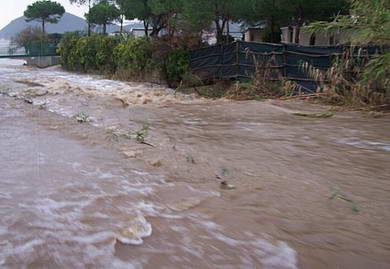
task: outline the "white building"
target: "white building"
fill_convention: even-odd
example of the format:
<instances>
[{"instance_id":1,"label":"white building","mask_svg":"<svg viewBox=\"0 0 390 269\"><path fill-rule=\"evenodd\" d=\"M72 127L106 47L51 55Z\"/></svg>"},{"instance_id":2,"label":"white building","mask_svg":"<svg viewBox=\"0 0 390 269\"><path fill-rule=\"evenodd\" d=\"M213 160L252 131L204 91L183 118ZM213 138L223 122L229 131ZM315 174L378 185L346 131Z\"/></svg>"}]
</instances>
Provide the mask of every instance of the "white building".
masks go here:
<instances>
[{"instance_id":1,"label":"white building","mask_svg":"<svg viewBox=\"0 0 390 269\"><path fill-rule=\"evenodd\" d=\"M130 33L130 35L136 38L146 37L145 36L145 28L131 28ZM152 30L150 27L148 31L150 36L151 32L152 34Z\"/></svg>"},{"instance_id":2,"label":"white building","mask_svg":"<svg viewBox=\"0 0 390 269\"><path fill-rule=\"evenodd\" d=\"M304 26L298 31L298 27L294 26L290 26L288 27L282 27L281 30L282 34L281 35L281 42L287 44L298 44L304 46L333 46L343 44L347 42L348 40L346 33L342 32L332 33L323 31L314 33L309 32L304 30ZM297 39L298 32L299 32L299 36ZM295 41L298 40L298 42Z\"/></svg>"},{"instance_id":3,"label":"white building","mask_svg":"<svg viewBox=\"0 0 390 269\"><path fill-rule=\"evenodd\" d=\"M263 27L250 27L246 29L244 33L244 40L247 42L263 42L263 34L265 30L265 28Z\"/></svg>"}]
</instances>

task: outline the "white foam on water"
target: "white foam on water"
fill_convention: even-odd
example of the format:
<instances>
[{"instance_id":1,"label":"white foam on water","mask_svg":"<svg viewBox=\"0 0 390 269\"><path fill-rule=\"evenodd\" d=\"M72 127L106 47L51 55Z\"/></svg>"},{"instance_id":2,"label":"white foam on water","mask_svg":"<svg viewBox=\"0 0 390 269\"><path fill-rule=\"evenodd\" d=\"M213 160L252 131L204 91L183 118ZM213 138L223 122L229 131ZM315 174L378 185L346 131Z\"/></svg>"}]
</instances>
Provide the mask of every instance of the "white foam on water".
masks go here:
<instances>
[{"instance_id":1,"label":"white foam on water","mask_svg":"<svg viewBox=\"0 0 390 269\"><path fill-rule=\"evenodd\" d=\"M216 240L222 242L230 247L240 253L240 257L242 268L256 268L256 264L262 264L265 269L298 269L297 252L289 246L286 242L275 240L268 236L266 240L250 233L250 236L247 236L247 239L235 239L225 234L223 230L223 226L213 222L198 218L190 218L195 222L205 228L209 235L203 238L207 238L213 242ZM248 234L247 232L242 234Z\"/></svg>"},{"instance_id":2,"label":"white foam on water","mask_svg":"<svg viewBox=\"0 0 390 269\"><path fill-rule=\"evenodd\" d=\"M257 241L261 248L266 254L266 257L262 258L261 261L265 267L265 269L297 269L297 254L295 250L290 247L287 243L279 241L275 244L272 244L264 240Z\"/></svg>"},{"instance_id":3,"label":"white foam on water","mask_svg":"<svg viewBox=\"0 0 390 269\"><path fill-rule=\"evenodd\" d=\"M343 144L349 145L355 147L363 149L368 149L377 150L390 151L390 142L383 142L373 141L363 140L356 138L345 138L347 139L342 139L338 141L338 143Z\"/></svg>"},{"instance_id":4,"label":"white foam on water","mask_svg":"<svg viewBox=\"0 0 390 269\"><path fill-rule=\"evenodd\" d=\"M107 231L104 231L100 232L86 235L78 236L73 236L69 238L69 240L74 241L78 242L76 243L87 244L95 244L112 240L116 237L114 236L116 236L114 232Z\"/></svg>"},{"instance_id":5,"label":"white foam on water","mask_svg":"<svg viewBox=\"0 0 390 269\"><path fill-rule=\"evenodd\" d=\"M45 244L45 241L41 239L32 239L34 240L25 241L23 244L15 246L10 246L4 250L2 252L3 258L5 258L10 254L14 255L18 255L25 256L33 252L35 247Z\"/></svg>"}]
</instances>

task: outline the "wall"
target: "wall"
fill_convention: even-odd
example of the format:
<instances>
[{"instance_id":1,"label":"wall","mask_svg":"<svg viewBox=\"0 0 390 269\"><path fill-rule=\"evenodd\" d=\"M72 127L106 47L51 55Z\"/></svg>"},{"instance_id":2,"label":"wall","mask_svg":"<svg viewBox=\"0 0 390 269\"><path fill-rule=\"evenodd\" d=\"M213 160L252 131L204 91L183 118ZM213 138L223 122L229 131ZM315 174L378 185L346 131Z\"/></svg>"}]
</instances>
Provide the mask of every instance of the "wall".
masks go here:
<instances>
[{"instance_id":1,"label":"wall","mask_svg":"<svg viewBox=\"0 0 390 269\"><path fill-rule=\"evenodd\" d=\"M264 30L262 29L253 29L249 28L245 33L245 41L248 42L263 42L262 35Z\"/></svg>"},{"instance_id":2,"label":"wall","mask_svg":"<svg viewBox=\"0 0 390 269\"><path fill-rule=\"evenodd\" d=\"M44 68L60 64L60 56L39 56L41 57L36 57L26 58L27 65L34 66L42 68Z\"/></svg>"}]
</instances>

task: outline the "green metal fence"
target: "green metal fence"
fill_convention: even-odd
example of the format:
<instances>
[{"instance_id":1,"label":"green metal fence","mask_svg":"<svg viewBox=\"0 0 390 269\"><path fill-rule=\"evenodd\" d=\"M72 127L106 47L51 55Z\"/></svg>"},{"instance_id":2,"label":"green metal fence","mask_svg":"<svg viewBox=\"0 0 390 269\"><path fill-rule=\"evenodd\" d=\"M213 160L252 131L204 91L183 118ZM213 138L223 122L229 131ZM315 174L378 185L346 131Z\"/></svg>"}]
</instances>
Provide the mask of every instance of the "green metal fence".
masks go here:
<instances>
[{"instance_id":1,"label":"green metal fence","mask_svg":"<svg viewBox=\"0 0 390 269\"><path fill-rule=\"evenodd\" d=\"M317 91L318 82L312 78L308 71L302 68L303 63L307 63L316 69L324 71L329 69L336 58L342 55L345 50L353 47L343 46L326 46L322 47L318 46L305 46L282 44L262 43L258 43L238 41L230 44L224 44L207 47L191 51L191 61L190 65L192 72L204 80L211 79L248 79L252 78L256 70L256 63L264 62L269 63L268 69L272 69L272 74L278 74L269 78L273 80L287 79L296 82L304 91L309 92ZM368 57L372 55L380 53L385 48L375 47L356 47L352 50L355 51L356 57Z\"/></svg>"},{"instance_id":2,"label":"green metal fence","mask_svg":"<svg viewBox=\"0 0 390 269\"><path fill-rule=\"evenodd\" d=\"M0 45L0 58L26 58L30 57L49 56L56 56L58 55L57 51L58 45L57 43L34 43L25 46L24 48L17 47L11 44L6 44Z\"/></svg>"}]
</instances>

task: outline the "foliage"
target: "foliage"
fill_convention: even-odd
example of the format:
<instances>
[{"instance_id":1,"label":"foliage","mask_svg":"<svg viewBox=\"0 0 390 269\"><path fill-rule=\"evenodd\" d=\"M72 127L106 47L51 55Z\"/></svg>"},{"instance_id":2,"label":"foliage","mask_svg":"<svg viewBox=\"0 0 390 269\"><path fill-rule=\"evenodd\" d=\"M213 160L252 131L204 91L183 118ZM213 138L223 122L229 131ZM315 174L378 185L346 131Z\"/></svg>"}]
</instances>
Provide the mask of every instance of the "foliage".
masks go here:
<instances>
[{"instance_id":1,"label":"foliage","mask_svg":"<svg viewBox=\"0 0 390 269\"><path fill-rule=\"evenodd\" d=\"M106 34L107 30L107 25L110 24L115 21L119 20L120 16L120 12L118 8L113 4L111 4L106 0L102 0L97 4L92 7L86 15L87 20L88 22L93 24L102 25L103 27L103 34Z\"/></svg>"},{"instance_id":2,"label":"foliage","mask_svg":"<svg viewBox=\"0 0 390 269\"><path fill-rule=\"evenodd\" d=\"M136 131L134 135L137 142L140 143L145 143L145 141L149 133L149 131L150 127L148 123L144 123L142 129Z\"/></svg>"},{"instance_id":3,"label":"foliage","mask_svg":"<svg viewBox=\"0 0 390 269\"><path fill-rule=\"evenodd\" d=\"M167 57L165 61L163 69L169 86L174 87L178 86L179 84L183 79L185 75L189 72L190 56L188 51L184 49L178 49L173 51L167 56Z\"/></svg>"},{"instance_id":4,"label":"foliage","mask_svg":"<svg viewBox=\"0 0 390 269\"><path fill-rule=\"evenodd\" d=\"M365 61L357 61L352 49L352 53L347 51L339 61L337 61L331 71L333 78L339 78L333 81L328 87L332 87L339 94L342 88L343 95L349 95L355 97L352 99L358 99L360 103L377 103L390 102L390 52L389 48L390 42L390 2L386 0L351 0L351 15L339 15L331 22L320 21L312 24L306 29L310 31L327 31L331 32L338 31L343 31L353 45L370 45L383 46L380 53ZM352 78L350 74L352 67L354 74Z\"/></svg>"},{"instance_id":5,"label":"foliage","mask_svg":"<svg viewBox=\"0 0 390 269\"><path fill-rule=\"evenodd\" d=\"M149 36L149 28L151 28L151 36L157 37L163 28L168 29L168 34L173 34L176 30L176 23L183 4L185 0L115 0L122 11L128 20L137 19L144 21L145 32L145 36Z\"/></svg>"},{"instance_id":6,"label":"foliage","mask_svg":"<svg viewBox=\"0 0 390 269\"><path fill-rule=\"evenodd\" d=\"M119 70L125 70L129 72L133 76L141 76L145 73L152 70L153 66L152 55L153 53L151 43L147 38L140 38L138 39L132 38L124 42L122 42L114 49L113 53L116 65Z\"/></svg>"},{"instance_id":7,"label":"foliage","mask_svg":"<svg viewBox=\"0 0 390 269\"><path fill-rule=\"evenodd\" d=\"M59 45L59 52L61 56L63 67L69 70L85 72L98 71L102 73L111 74L120 79L145 79L155 72L165 77L169 85L177 87L189 70L189 52L185 49L173 49L165 43L144 38L132 38L119 40L117 37L105 36L95 34L91 36L82 36L78 33L66 33Z\"/></svg>"},{"instance_id":8,"label":"foliage","mask_svg":"<svg viewBox=\"0 0 390 269\"><path fill-rule=\"evenodd\" d=\"M184 8L184 15L188 21L189 20L193 26L195 31L198 31L209 28L213 24L215 28L218 42L224 42L223 34L229 21L234 21L239 20L245 16L245 12L240 13L243 7L247 7L241 1L237 0L227 0L223 1L215 0L200 0L196 1L186 1ZM244 15L241 18L240 15Z\"/></svg>"},{"instance_id":9,"label":"foliage","mask_svg":"<svg viewBox=\"0 0 390 269\"><path fill-rule=\"evenodd\" d=\"M40 0L28 6L25 12L24 13L24 17L25 15L27 21L29 21L36 20L41 22L42 24L42 32L45 32L45 24L46 22L53 23L57 23L62 16L65 12L65 11L64 7L60 4L56 2L53 2L49 0Z\"/></svg>"},{"instance_id":10,"label":"foliage","mask_svg":"<svg viewBox=\"0 0 390 269\"><path fill-rule=\"evenodd\" d=\"M339 14L344 14L348 8L347 0L328 0L318 1L296 0L198 0L98 0L69 0L81 4L97 2L97 6L103 2L115 3L119 12L118 16L122 30L123 19L125 18L129 20L138 19L144 22L145 32L146 36L158 37L162 33L172 39L179 33L182 35L191 32L192 35L198 35L205 30L215 29L218 42L223 43L229 40L224 38L229 22L244 22L248 25L256 25L260 22L265 22L267 26L267 30L266 41L275 42L280 42L280 26L291 25L301 26L305 23L317 20L328 20Z\"/></svg>"},{"instance_id":11,"label":"foliage","mask_svg":"<svg viewBox=\"0 0 390 269\"><path fill-rule=\"evenodd\" d=\"M61 57L63 66L69 70L86 72L89 71L97 71L109 73L114 72L116 66L112 52L119 42L113 37L97 35L93 35L89 37L83 37L76 33L67 33L63 38L59 46L59 50Z\"/></svg>"},{"instance_id":12,"label":"foliage","mask_svg":"<svg viewBox=\"0 0 390 269\"><path fill-rule=\"evenodd\" d=\"M77 44L77 43L80 38L80 34L76 32L68 32L70 33L65 33L59 45L59 46L58 50L61 56L61 60L62 66L66 69L76 71L76 70L80 70L80 66L78 57L76 55L75 51Z\"/></svg>"},{"instance_id":13,"label":"foliage","mask_svg":"<svg viewBox=\"0 0 390 269\"><path fill-rule=\"evenodd\" d=\"M28 27L16 35L10 42L18 48L19 48L23 47L26 51L27 54L29 54L32 48L43 43L48 43L49 41L49 36L46 34L39 28Z\"/></svg>"}]
</instances>

